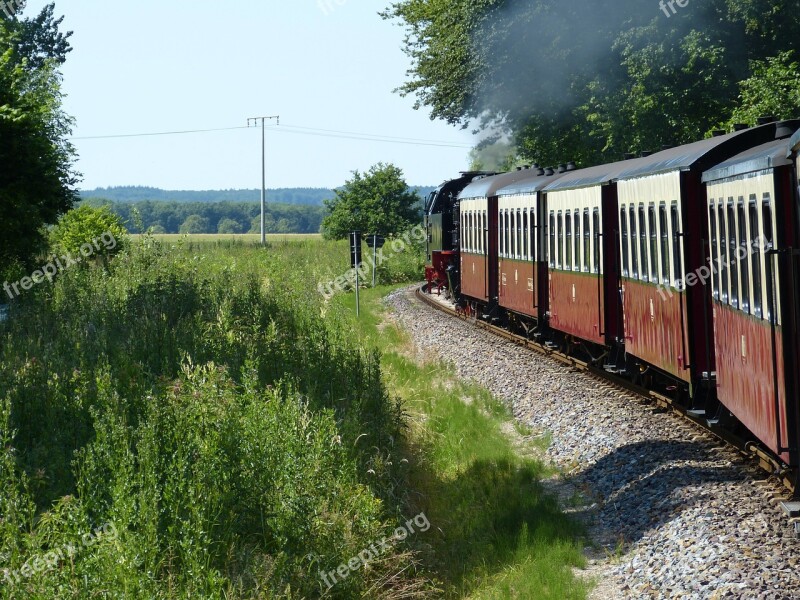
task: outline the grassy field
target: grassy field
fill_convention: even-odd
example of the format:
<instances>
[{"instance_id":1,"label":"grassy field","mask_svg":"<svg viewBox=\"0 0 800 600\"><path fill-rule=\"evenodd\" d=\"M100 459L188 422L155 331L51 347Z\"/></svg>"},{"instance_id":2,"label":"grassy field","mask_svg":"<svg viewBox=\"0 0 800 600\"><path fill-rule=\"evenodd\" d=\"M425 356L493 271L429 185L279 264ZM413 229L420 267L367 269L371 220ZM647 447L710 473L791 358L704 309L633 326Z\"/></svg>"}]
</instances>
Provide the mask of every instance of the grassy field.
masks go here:
<instances>
[{"instance_id":1,"label":"grassy field","mask_svg":"<svg viewBox=\"0 0 800 600\"><path fill-rule=\"evenodd\" d=\"M522 456L508 411L484 390L461 383L445 365L412 361L407 338L385 319L380 298L398 283L418 278L422 268L419 248L393 254L378 269L379 288L363 291L362 319L355 320L352 294L340 293L327 302L315 289L345 272L349 262L347 242L327 242L313 238L273 241L265 248L225 239L166 241L143 235L107 269L87 264L64 271L54 283L37 286L10 306L10 317L0 329L0 598L223 598L227 600L278 598L583 598L586 587L572 578L571 567L582 564L580 530L561 514L538 482L548 472L538 461ZM411 521L419 529L402 541L397 535Z\"/></svg>"}]
</instances>

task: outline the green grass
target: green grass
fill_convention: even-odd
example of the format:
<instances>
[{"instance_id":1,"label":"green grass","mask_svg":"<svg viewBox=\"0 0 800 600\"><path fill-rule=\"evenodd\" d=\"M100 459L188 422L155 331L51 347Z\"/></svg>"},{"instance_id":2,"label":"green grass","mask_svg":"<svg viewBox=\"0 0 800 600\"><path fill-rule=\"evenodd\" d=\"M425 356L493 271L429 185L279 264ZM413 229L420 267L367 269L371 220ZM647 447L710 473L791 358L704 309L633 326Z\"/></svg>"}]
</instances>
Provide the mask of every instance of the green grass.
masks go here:
<instances>
[{"instance_id":1,"label":"green grass","mask_svg":"<svg viewBox=\"0 0 800 600\"><path fill-rule=\"evenodd\" d=\"M585 598L589 586L572 575L572 567L584 567L581 541L582 529L561 513L556 500L545 493L539 480L553 473L539 461L523 457L542 450L545 439L529 449L521 437L530 432L515 423L507 407L482 388L459 381L452 370L439 361L421 363L409 357L410 343L394 325L385 325L381 299L391 288L373 289L361 293L361 317L356 324L364 342L382 349L382 365L390 392L399 396L411 422L406 451L412 467L409 478L409 503L425 511L432 524L432 533L420 543L431 544L424 565L447 598L521 598L544 599ZM353 313L354 295L339 298Z\"/></svg>"},{"instance_id":2,"label":"green grass","mask_svg":"<svg viewBox=\"0 0 800 600\"><path fill-rule=\"evenodd\" d=\"M142 235L106 269L89 264L64 271L53 284L40 284L12 304L9 321L0 324L0 569L18 572L28 563L111 522L117 533L51 568L0 586L0 598L223 598L230 600L277 598L582 598L586 587L572 578L570 566L581 564L578 528L562 515L538 482L549 472L519 448L525 429L514 425L506 408L482 388L462 383L440 363L419 364L405 354L410 347L402 331L384 322L381 297L392 288L363 289L363 318L354 320L354 294L339 294L326 303L315 286L345 273L349 262L347 243L312 238L270 241L266 248L225 237L206 241L183 237L173 242ZM360 569L328 591L319 580L319 571L335 569L421 511L429 518L431 529L395 546L368 570ZM378 280L386 284L417 278L422 271L418 249L390 256L378 270Z\"/></svg>"}]
</instances>

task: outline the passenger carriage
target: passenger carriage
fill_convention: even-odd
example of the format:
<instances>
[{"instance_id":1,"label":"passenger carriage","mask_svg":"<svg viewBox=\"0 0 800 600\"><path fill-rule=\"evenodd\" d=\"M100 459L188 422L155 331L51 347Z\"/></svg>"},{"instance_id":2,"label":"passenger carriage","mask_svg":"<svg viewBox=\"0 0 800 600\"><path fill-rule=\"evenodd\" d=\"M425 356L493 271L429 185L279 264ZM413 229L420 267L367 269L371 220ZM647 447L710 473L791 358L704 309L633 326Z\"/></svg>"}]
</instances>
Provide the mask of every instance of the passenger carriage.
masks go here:
<instances>
[{"instance_id":1,"label":"passenger carriage","mask_svg":"<svg viewBox=\"0 0 800 600\"><path fill-rule=\"evenodd\" d=\"M703 181L706 185L705 223L709 232L712 295L717 399L754 435L785 462L797 466L798 397L797 314L798 307L796 258L791 250L797 247L798 219L796 165L792 160L800 149L800 136L795 136L792 146L786 139L767 143L744 152L704 173Z\"/></svg>"},{"instance_id":2,"label":"passenger carriage","mask_svg":"<svg viewBox=\"0 0 800 600\"><path fill-rule=\"evenodd\" d=\"M466 187L459 196L459 217L461 249L461 294L488 306L490 311L496 304L498 297L498 274L497 270L498 238L498 205L497 190L530 176L528 168L478 179Z\"/></svg>"},{"instance_id":3,"label":"passenger carriage","mask_svg":"<svg viewBox=\"0 0 800 600\"><path fill-rule=\"evenodd\" d=\"M538 322L542 320L547 309L547 285L541 285L547 281L544 223L540 215L543 204L543 189L562 174L540 169L522 180L498 190L498 213L499 230L498 261L499 283L498 289L499 305L511 314L524 317L522 323L527 327L528 317Z\"/></svg>"},{"instance_id":4,"label":"passenger carriage","mask_svg":"<svg viewBox=\"0 0 800 600\"><path fill-rule=\"evenodd\" d=\"M656 153L629 166L618 174L616 211L619 224L618 244L620 257L622 322L626 357L642 371L655 369L651 381L680 398L691 397L698 417L704 414L704 400L714 387L714 326L711 316L711 296L708 285L708 221L705 215L705 193L701 179L705 170L749 148L775 139L776 123L742 130Z\"/></svg>"},{"instance_id":5,"label":"passenger carriage","mask_svg":"<svg viewBox=\"0 0 800 600\"><path fill-rule=\"evenodd\" d=\"M616 308L618 275L616 256L615 234L617 230L615 178L624 163L613 163L567 173L544 188L546 198L543 216L546 220L548 275L548 321L551 328L576 343L589 342L596 345L609 346L619 339L621 331ZM592 353L592 348L586 347L587 352Z\"/></svg>"}]
</instances>

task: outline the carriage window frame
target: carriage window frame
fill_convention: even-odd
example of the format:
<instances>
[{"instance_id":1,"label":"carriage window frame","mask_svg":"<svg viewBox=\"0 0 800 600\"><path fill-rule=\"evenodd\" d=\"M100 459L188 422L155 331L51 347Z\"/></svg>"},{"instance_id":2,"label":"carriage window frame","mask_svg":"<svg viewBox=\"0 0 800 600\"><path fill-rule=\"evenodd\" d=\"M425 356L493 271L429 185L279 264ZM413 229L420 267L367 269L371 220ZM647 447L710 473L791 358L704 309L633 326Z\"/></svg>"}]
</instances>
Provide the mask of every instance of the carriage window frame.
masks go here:
<instances>
[{"instance_id":1,"label":"carriage window frame","mask_svg":"<svg viewBox=\"0 0 800 600\"><path fill-rule=\"evenodd\" d=\"M729 197L726 205L728 224L728 237L729 253L728 258L730 266L730 271L729 275L730 285L729 304L734 308L739 308L740 304L739 281L737 250L737 234L735 208L733 198Z\"/></svg>"},{"instance_id":2,"label":"carriage window frame","mask_svg":"<svg viewBox=\"0 0 800 600\"><path fill-rule=\"evenodd\" d=\"M647 235L647 223L645 207L643 203L640 203L638 207L639 245L641 263L640 276L640 281L649 282L649 264L650 264L648 252L649 242Z\"/></svg>"},{"instance_id":3,"label":"carriage window frame","mask_svg":"<svg viewBox=\"0 0 800 600\"><path fill-rule=\"evenodd\" d=\"M715 300L720 300L720 288L718 268L719 262L718 235L717 224L716 201L712 199L709 203L708 208L710 240L710 254L712 270L712 295Z\"/></svg>"},{"instance_id":4,"label":"carriage window frame","mask_svg":"<svg viewBox=\"0 0 800 600\"><path fill-rule=\"evenodd\" d=\"M728 274L730 268L728 254L728 242L727 225L725 211L724 199L720 198L719 204L717 206L719 245L720 253L719 260L720 282L720 303L729 304L729 278Z\"/></svg>"},{"instance_id":5,"label":"carriage window frame","mask_svg":"<svg viewBox=\"0 0 800 600\"><path fill-rule=\"evenodd\" d=\"M745 217L745 205L743 196L739 196L737 204L738 236L738 241L737 256L739 268L739 279L741 288L740 299L740 306L741 310L749 314L751 310L750 277L748 245L749 246L749 238L747 230L747 221ZM739 258L740 254L740 250L744 250L745 254L744 258Z\"/></svg>"},{"instance_id":6,"label":"carriage window frame","mask_svg":"<svg viewBox=\"0 0 800 600\"><path fill-rule=\"evenodd\" d=\"M549 214L549 230L548 234L549 240L549 249L548 264L550 268L555 268L556 252L556 240L557 236L556 231L556 218L555 211L551 210Z\"/></svg>"},{"instance_id":7,"label":"carriage window frame","mask_svg":"<svg viewBox=\"0 0 800 600\"><path fill-rule=\"evenodd\" d=\"M638 238L635 205L631 204L629 207L629 226L631 245L631 278L638 279Z\"/></svg>"},{"instance_id":8,"label":"carriage window frame","mask_svg":"<svg viewBox=\"0 0 800 600\"><path fill-rule=\"evenodd\" d=\"M592 266L592 272L600 274L600 265L602 257L602 248L600 238L600 208L594 208L592 215L592 238L596 241L592 253L593 257Z\"/></svg>"},{"instance_id":9,"label":"carriage window frame","mask_svg":"<svg viewBox=\"0 0 800 600\"><path fill-rule=\"evenodd\" d=\"M564 225L565 231L564 230L565 246L565 253L564 270L568 271L573 269L572 254L573 245L572 238L573 234L572 229L572 212L568 210L565 213Z\"/></svg>"},{"instance_id":10,"label":"carriage window frame","mask_svg":"<svg viewBox=\"0 0 800 600\"><path fill-rule=\"evenodd\" d=\"M523 258L523 260L528 261L529 259L529 227L528 212L527 208L522 211L523 224L522 225Z\"/></svg>"},{"instance_id":11,"label":"carriage window frame","mask_svg":"<svg viewBox=\"0 0 800 600\"><path fill-rule=\"evenodd\" d=\"M668 285L671 280L671 264L669 248L669 224L667 215L666 202L660 202L658 209L658 216L660 231L660 242L661 264L662 275L661 280L662 284Z\"/></svg>"},{"instance_id":12,"label":"carriage window frame","mask_svg":"<svg viewBox=\"0 0 800 600\"><path fill-rule=\"evenodd\" d=\"M588 208L584 208L583 213L583 247L582 272L590 272L591 268L591 226L590 213Z\"/></svg>"},{"instance_id":13,"label":"carriage window frame","mask_svg":"<svg viewBox=\"0 0 800 600\"><path fill-rule=\"evenodd\" d=\"M670 223L672 235L672 258L673 268L675 273L674 278L676 282L679 280L684 281L684 267L681 249L681 243L682 231L680 214L678 202L674 199L670 205Z\"/></svg>"},{"instance_id":14,"label":"carriage window frame","mask_svg":"<svg viewBox=\"0 0 800 600\"><path fill-rule=\"evenodd\" d=\"M775 229L773 225L773 212L771 195L769 192L765 192L762 197L762 229L764 242L765 276L767 272L766 262L773 259L766 253L775 247ZM769 302L765 301L764 306L765 317L767 321L773 322L773 316L771 311ZM770 281L765 278L765 282L767 287L767 295L765 300L769 298L772 286ZM772 297L772 303L777 309L779 305L779 298ZM774 279L776 276L773 260L770 271ZM775 319L775 323L779 324L779 319ZM778 309L775 313L779 314Z\"/></svg>"},{"instance_id":15,"label":"carriage window frame","mask_svg":"<svg viewBox=\"0 0 800 600\"><path fill-rule=\"evenodd\" d=\"M656 210L654 205L650 204L648 208L649 248L649 267L650 281L654 283L659 283L659 263L658 259L659 245L658 233L656 217Z\"/></svg>"},{"instance_id":16,"label":"carriage window frame","mask_svg":"<svg viewBox=\"0 0 800 600\"><path fill-rule=\"evenodd\" d=\"M581 260L582 252L581 254L582 231L580 211L577 207L573 212L573 270L580 272L581 270Z\"/></svg>"},{"instance_id":17,"label":"carriage window frame","mask_svg":"<svg viewBox=\"0 0 800 600\"><path fill-rule=\"evenodd\" d=\"M620 210L620 227L621 237L622 277L628 277L630 272L629 269L629 239L627 223L627 208L624 204Z\"/></svg>"},{"instance_id":18,"label":"carriage window frame","mask_svg":"<svg viewBox=\"0 0 800 600\"><path fill-rule=\"evenodd\" d=\"M756 194L751 194L749 198L748 207L748 218L750 226L750 236L751 244L749 250L751 269L751 275L753 291L751 302L752 314L758 318L763 318L763 278L762 263L761 240L761 229L759 225L759 214Z\"/></svg>"},{"instance_id":19,"label":"carriage window frame","mask_svg":"<svg viewBox=\"0 0 800 600\"><path fill-rule=\"evenodd\" d=\"M562 269L563 265L564 251L564 241L563 218L563 211L559 210L557 214L557 244L556 269Z\"/></svg>"}]
</instances>

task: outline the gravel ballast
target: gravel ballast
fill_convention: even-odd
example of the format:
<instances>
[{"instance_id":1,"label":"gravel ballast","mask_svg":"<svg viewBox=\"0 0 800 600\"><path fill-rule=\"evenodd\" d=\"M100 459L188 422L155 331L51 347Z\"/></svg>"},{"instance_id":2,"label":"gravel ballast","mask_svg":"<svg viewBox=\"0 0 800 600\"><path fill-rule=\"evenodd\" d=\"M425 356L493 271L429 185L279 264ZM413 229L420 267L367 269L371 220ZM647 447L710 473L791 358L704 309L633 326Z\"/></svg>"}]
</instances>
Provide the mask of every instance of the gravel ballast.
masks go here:
<instances>
[{"instance_id":1,"label":"gravel ballast","mask_svg":"<svg viewBox=\"0 0 800 600\"><path fill-rule=\"evenodd\" d=\"M676 416L648 405L642 398L488 333L468 321L455 319L420 302L411 288L392 293L386 301L399 325L407 331L416 348L452 364L461 378L480 383L509 405L516 418L541 435L546 432L552 436L546 457L561 469L570 488L581 492L583 510L572 510L585 521L595 546L586 550L591 559L589 574L600 582L593 595L597 598L744 598L800 600L800 544L792 524L775 501L784 491L742 455Z\"/></svg>"}]
</instances>

